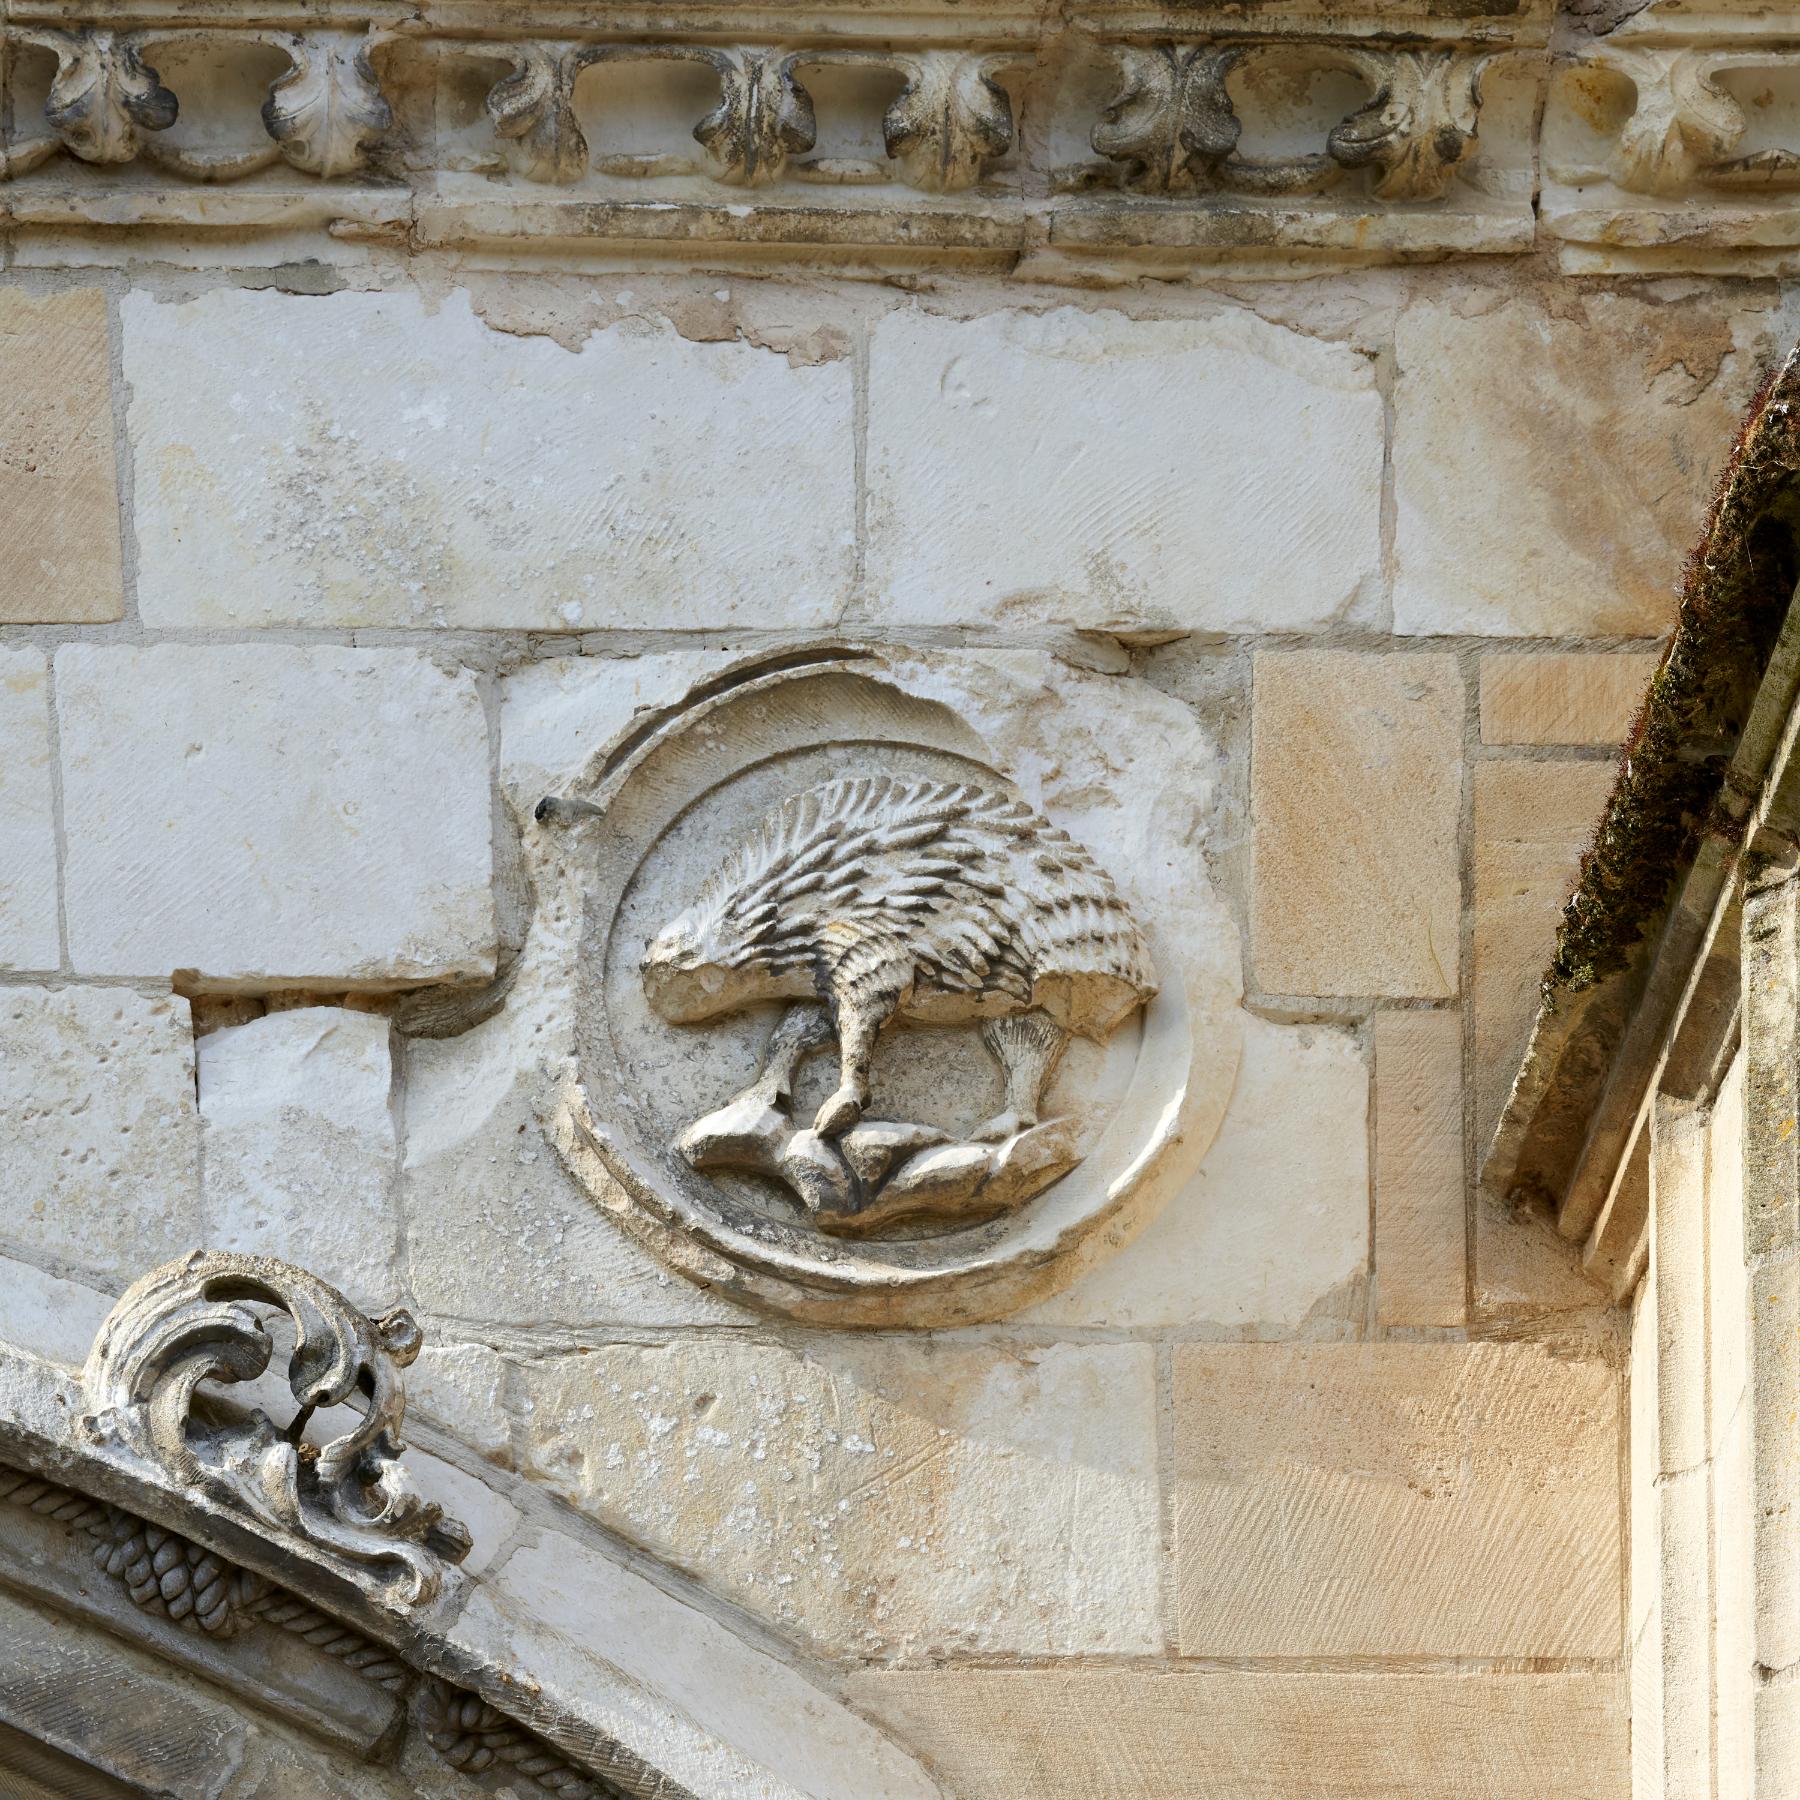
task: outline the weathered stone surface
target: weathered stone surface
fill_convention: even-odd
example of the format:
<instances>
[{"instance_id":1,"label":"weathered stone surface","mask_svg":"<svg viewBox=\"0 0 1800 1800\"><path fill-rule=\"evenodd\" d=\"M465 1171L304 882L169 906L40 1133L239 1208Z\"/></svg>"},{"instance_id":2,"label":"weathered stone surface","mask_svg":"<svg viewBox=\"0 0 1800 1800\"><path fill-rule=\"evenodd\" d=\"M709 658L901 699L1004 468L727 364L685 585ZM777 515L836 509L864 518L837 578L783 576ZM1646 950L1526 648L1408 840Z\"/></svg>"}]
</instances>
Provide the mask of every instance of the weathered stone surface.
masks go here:
<instances>
[{"instance_id":1,"label":"weathered stone surface","mask_svg":"<svg viewBox=\"0 0 1800 1800\"><path fill-rule=\"evenodd\" d=\"M1628 1716L1621 1678L1612 1674L1266 1673L1037 1668L864 1671L848 1679L849 1697L934 1761L961 1800L1091 1800L1100 1795L1212 1800L1516 1800L1579 1794L1586 1800L1628 1800Z\"/></svg>"},{"instance_id":2,"label":"weathered stone surface","mask_svg":"<svg viewBox=\"0 0 1800 1800\"><path fill-rule=\"evenodd\" d=\"M539 1531L474 1596L458 1628L553 1696L574 1690L589 1718L621 1705L635 1728L623 1740L667 1776L701 1794L803 1800L941 1800L939 1790L909 1753L776 1656L736 1636L698 1606L570 1538Z\"/></svg>"},{"instance_id":3,"label":"weathered stone surface","mask_svg":"<svg viewBox=\"0 0 1800 1800\"><path fill-rule=\"evenodd\" d=\"M782 626L820 626L837 616L854 564L852 384L848 360L802 366L746 342L694 343L665 328L613 326L572 354L550 339L490 331L459 292L431 308L416 294L341 293L321 298L221 289L176 306L132 294L122 308L137 478L141 612L152 625L450 625L568 630L623 626L687 628L766 623L770 594L780 594Z\"/></svg>"},{"instance_id":4,"label":"weathered stone surface","mask_svg":"<svg viewBox=\"0 0 1800 1800\"><path fill-rule=\"evenodd\" d=\"M1378 1322L1385 1326L1453 1326L1462 1324L1466 1310L1466 1213L1463 1149L1462 1018L1457 1011L1379 1012L1375 1022L1375 1270Z\"/></svg>"},{"instance_id":5,"label":"weathered stone surface","mask_svg":"<svg viewBox=\"0 0 1800 1800\"><path fill-rule=\"evenodd\" d=\"M0 1257L0 1340L43 1357L78 1367L83 1361L116 1296L57 1277L18 1259Z\"/></svg>"},{"instance_id":6,"label":"weathered stone surface","mask_svg":"<svg viewBox=\"0 0 1800 1800\"><path fill-rule=\"evenodd\" d=\"M57 909L57 876L50 761L47 664L42 654L32 648L0 648L0 970L54 970L61 961Z\"/></svg>"},{"instance_id":7,"label":"weathered stone surface","mask_svg":"<svg viewBox=\"0 0 1800 1800\"><path fill-rule=\"evenodd\" d=\"M1538 1005L1538 982L1553 953L1561 909L1573 887L1580 854L1590 841L1616 773L1610 763L1493 762L1478 764L1474 780L1474 923L1472 993L1474 1017L1477 1144L1485 1150L1511 1087Z\"/></svg>"},{"instance_id":8,"label":"weathered stone surface","mask_svg":"<svg viewBox=\"0 0 1800 1800\"><path fill-rule=\"evenodd\" d=\"M1247 1016L1237 1082L1218 1136L1197 1174L1136 1239L1067 1291L1024 1315L1035 1322L1128 1327L1203 1325L1249 1336L1289 1335L1307 1326L1328 1332L1362 1318L1362 1277L1368 1260L1367 1065L1354 1035L1327 1027L1278 1025Z\"/></svg>"},{"instance_id":9,"label":"weathered stone surface","mask_svg":"<svg viewBox=\"0 0 1800 1800\"><path fill-rule=\"evenodd\" d=\"M1481 735L1488 744L1615 746L1623 741L1659 660L1657 653L1607 655L1540 653L1483 656L1480 677Z\"/></svg>"},{"instance_id":10,"label":"weathered stone surface","mask_svg":"<svg viewBox=\"0 0 1800 1800\"><path fill-rule=\"evenodd\" d=\"M104 293L89 287L34 296L10 287L0 291L0 393L6 396L0 424L0 623L111 621L122 616L123 598L107 308Z\"/></svg>"},{"instance_id":11,"label":"weathered stone surface","mask_svg":"<svg viewBox=\"0 0 1800 1800\"><path fill-rule=\"evenodd\" d=\"M1197 1656L1453 1655L1612 1658L1621 1649L1618 1382L1604 1361L1566 1358L1527 1344L1383 1343L1354 1345L1177 1345L1175 1355L1176 1566L1182 1651Z\"/></svg>"},{"instance_id":12,"label":"weathered stone surface","mask_svg":"<svg viewBox=\"0 0 1800 1800\"><path fill-rule=\"evenodd\" d=\"M1456 847L1464 693L1454 659L1444 655L1380 656L1350 652L1261 653L1255 660L1252 718L1253 966L1263 991L1286 994L1448 997L1457 991L1460 899Z\"/></svg>"},{"instance_id":13,"label":"weathered stone surface","mask_svg":"<svg viewBox=\"0 0 1800 1800\"><path fill-rule=\"evenodd\" d=\"M66 814L73 821L66 877L71 958L80 973L151 976L194 970L201 986L362 988L492 974L495 952L488 741L476 682L411 651L314 646L65 646L56 662Z\"/></svg>"},{"instance_id":14,"label":"weathered stone surface","mask_svg":"<svg viewBox=\"0 0 1800 1800\"><path fill-rule=\"evenodd\" d=\"M1707 496L1755 383L1762 346L1753 316L1731 314L1710 298L1664 304L1604 291L1560 296L1554 308L1536 299L1509 300L1467 317L1444 303L1416 303L1401 313L1396 332L1394 483L1396 514L1395 628L1401 632L1497 635L1656 635L1672 623L1677 576L1702 523Z\"/></svg>"},{"instance_id":15,"label":"weathered stone surface","mask_svg":"<svg viewBox=\"0 0 1800 1800\"><path fill-rule=\"evenodd\" d=\"M341 1290L371 1315L399 1301L399 1225L392 1032L386 1017L326 1006L283 1011L208 1034L197 1045L198 1089L204 1141L203 1230L207 1247L269 1255L298 1264Z\"/></svg>"},{"instance_id":16,"label":"weathered stone surface","mask_svg":"<svg viewBox=\"0 0 1800 1800\"><path fill-rule=\"evenodd\" d=\"M0 988L0 1135L9 1201L0 1217L0 1239L57 1257L97 1277L130 1281L147 1268L194 1245L199 1223L198 1139L191 1032L186 1001L168 997L148 998L126 988Z\"/></svg>"},{"instance_id":17,"label":"weathered stone surface","mask_svg":"<svg viewBox=\"0 0 1800 1800\"><path fill-rule=\"evenodd\" d=\"M870 348L868 574L873 615L886 622L1203 628L1223 631L1307 628L1347 615L1370 596L1377 582L1382 409L1366 359L1239 312L1177 322L1138 322L1113 312L997 313L965 323L903 308L877 324Z\"/></svg>"},{"instance_id":18,"label":"weathered stone surface","mask_svg":"<svg viewBox=\"0 0 1800 1800\"><path fill-rule=\"evenodd\" d=\"M876 1340L818 1340L803 1354L779 1345L719 1337L650 1346L613 1345L521 1369L519 1466L531 1477L794 1637L834 1653L1143 1653L1160 1645L1153 1348L1123 1344L999 1348Z\"/></svg>"}]
</instances>

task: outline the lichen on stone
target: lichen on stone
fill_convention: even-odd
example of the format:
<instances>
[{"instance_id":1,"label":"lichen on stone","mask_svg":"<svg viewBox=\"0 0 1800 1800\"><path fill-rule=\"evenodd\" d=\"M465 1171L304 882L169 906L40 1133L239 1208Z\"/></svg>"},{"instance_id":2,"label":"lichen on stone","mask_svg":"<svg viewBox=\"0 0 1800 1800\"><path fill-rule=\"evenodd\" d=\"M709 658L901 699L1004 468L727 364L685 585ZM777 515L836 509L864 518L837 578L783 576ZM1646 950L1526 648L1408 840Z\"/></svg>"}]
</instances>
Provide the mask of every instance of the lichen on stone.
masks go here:
<instances>
[{"instance_id":1,"label":"lichen on stone","mask_svg":"<svg viewBox=\"0 0 1800 1800\"><path fill-rule=\"evenodd\" d=\"M1543 982L1544 1002L1588 988L1627 967L1633 949L1652 932L1707 829L1730 827L1717 806L1720 786L1793 597L1800 570L1800 353L1798 349L1765 381L1743 424L1713 502L1704 534L1688 561L1674 635L1627 738L1620 773L1564 913L1555 954Z\"/></svg>"}]
</instances>

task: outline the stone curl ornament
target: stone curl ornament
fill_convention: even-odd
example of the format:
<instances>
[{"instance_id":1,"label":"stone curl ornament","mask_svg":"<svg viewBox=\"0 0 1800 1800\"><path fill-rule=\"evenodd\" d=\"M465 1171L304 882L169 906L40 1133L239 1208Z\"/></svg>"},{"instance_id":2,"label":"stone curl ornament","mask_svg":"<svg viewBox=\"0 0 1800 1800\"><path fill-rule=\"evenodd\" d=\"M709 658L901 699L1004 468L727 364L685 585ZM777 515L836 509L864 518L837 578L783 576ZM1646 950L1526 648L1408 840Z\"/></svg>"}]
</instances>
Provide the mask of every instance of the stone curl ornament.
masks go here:
<instances>
[{"instance_id":1,"label":"stone curl ornament","mask_svg":"<svg viewBox=\"0 0 1800 1800\"><path fill-rule=\"evenodd\" d=\"M103 1324L85 1365L83 1432L91 1442L147 1466L147 1473L242 1516L273 1540L296 1539L340 1562L372 1596L394 1605L417 1606L436 1596L445 1565L462 1561L472 1544L467 1529L417 1492L400 1460L404 1400L399 1371L417 1356L422 1334L409 1314L397 1310L372 1323L331 1286L305 1271L270 1257L199 1251L153 1270L130 1287ZM200 1403L201 1383L253 1381L269 1367L276 1343L263 1308L286 1313L294 1336L285 1376L297 1410L284 1429L257 1408L236 1416ZM348 1402L362 1410L356 1425L320 1446L304 1440L313 1414Z\"/></svg>"}]
</instances>

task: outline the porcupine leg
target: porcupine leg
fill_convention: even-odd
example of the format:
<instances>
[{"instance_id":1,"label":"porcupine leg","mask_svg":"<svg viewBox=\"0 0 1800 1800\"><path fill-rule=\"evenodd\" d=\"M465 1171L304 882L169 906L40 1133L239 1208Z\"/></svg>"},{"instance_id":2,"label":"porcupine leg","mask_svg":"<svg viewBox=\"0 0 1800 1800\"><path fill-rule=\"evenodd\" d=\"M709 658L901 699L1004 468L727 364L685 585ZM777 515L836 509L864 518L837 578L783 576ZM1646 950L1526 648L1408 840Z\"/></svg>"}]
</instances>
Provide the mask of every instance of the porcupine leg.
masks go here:
<instances>
[{"instance_id":1,"label":"porcupine leg","mask_svg":"<svg viewBox=\"0 0 1800 1800\"><path fill-rule=\"evenodd\" d=\"M840 1085L815 1114L814 1128L821 1136L838 1137L859 1121L870 1098L870 1073L876 1039L892 1013L897 999L883 996L873 1002L840 998L836 1010L836 1024L840 1050Z\"/></svg>"},{"instance_id":2,"label":"porcupine leg","mask_svg":"<svg viewBox=\"0 0 1800 1800\"><path fill-rule=\"evenodd\" d=\"M982 1040L1003 1070L1006 1087L1006 1108L970 1134L975 1141L1000 1141L1037 1124L1042 1098L1070 1036L1043 1011L1035 1009L989 1020L982 1028Z\"/></svg>"},{"instance_id":3,"label":"porcupine leg","mask_svg":"<svg viewBox=\"0 0 1800 1800\"><path fill-rule=\"evenodd\" d=\"M802 1065L817 1049L834 1040L835 1032L828 1011L821 1005L807 1003L791 1006L776 1026L766 1051L763 1070L756 1085L771 1104L784 1104L791 1099L795 1080Z\"/></svg>"}]
</instances>

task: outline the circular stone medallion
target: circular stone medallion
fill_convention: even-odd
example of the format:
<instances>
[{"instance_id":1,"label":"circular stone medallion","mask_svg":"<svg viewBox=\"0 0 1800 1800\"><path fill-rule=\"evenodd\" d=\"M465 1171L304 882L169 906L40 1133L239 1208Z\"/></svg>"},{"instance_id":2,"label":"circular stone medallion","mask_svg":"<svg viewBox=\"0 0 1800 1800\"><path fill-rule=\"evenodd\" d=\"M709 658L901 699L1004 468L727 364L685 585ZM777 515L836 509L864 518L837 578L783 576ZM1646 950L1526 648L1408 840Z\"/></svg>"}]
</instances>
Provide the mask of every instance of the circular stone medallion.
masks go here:
<instances>
[{"instance_id":1,"label":"circular stone medallion","mask_svg":"<svg viewBox=\"0 0 1800 1800\"><path fill-rule=\"evenodd\" d=\"M1174 910L1135 869L1107 869L1100 850L1058 827L1004 768L938 665L920 657L832 647L726 673L630 731L539 814L564 825L583 874L575 1065L554 1120L558 1149L590 1193L657 1254L691 1279L801 1319L866 1326L944 1324L993 1317L1064 1286L1106 1243L1120 1243L1195 1166L1215 1131L1237 1062L1236 938L1191 852L1217 942L1195 946L1193 893Z\"/></svg>"}]
</instances>

